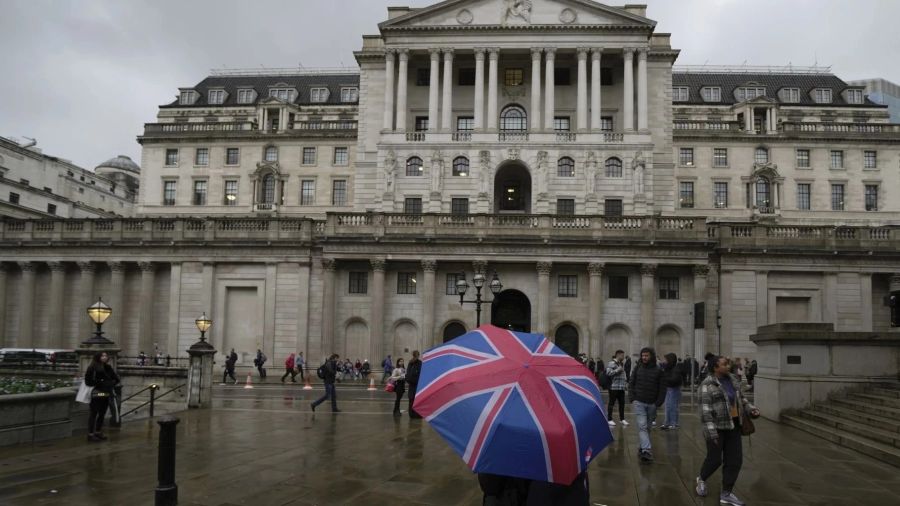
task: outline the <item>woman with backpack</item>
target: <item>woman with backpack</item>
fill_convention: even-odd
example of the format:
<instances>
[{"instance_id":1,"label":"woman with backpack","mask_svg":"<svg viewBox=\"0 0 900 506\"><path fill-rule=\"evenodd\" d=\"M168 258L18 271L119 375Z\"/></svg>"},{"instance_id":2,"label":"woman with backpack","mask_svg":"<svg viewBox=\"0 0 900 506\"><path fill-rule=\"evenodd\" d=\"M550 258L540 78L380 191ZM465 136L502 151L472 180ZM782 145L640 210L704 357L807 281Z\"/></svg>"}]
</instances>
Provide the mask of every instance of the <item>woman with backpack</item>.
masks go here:
<instances>
[{"instance_id":1,"label":"woman with backpack","mask_svg":"<svg viewBox=\"0 0 900 506\"><path fill-rule=\"evenodd\" d=\"M405 392L405 386L406 370L404 366L404 362L402 358L398 358L396 362L396 366L393 370L389 381L394 384L395 402L393 412L394 416L399 416L401 414L400 407L400 402Z\"/></svg>"}]
</instances>

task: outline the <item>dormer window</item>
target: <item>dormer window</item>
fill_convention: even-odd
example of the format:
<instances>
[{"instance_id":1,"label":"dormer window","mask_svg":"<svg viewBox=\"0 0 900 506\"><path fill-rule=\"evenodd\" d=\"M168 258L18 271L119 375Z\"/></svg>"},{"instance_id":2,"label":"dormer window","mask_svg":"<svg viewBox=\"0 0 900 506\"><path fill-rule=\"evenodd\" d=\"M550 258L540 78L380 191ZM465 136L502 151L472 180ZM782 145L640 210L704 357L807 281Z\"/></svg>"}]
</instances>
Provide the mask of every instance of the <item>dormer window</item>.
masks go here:
<instances>
[{"instance_id":1,"label":"dormer window","mask_svg":"<svg viewBox=\"0 0 900 506\"><path fill-rule=\"evenodd\" d=\"M273 88L269 90L269 96L273 98L287 102L293 102L294 98L294 93L293 89L285 88Z\"/></svg>"},{"instance_id":2,"label":"dormer window","mask_svg":"<svg viewBox=\"0 0 900 506\"><path fill-rule=\"evenodd\" d=\"M764 97L766 96L766 89L763 87L752 87L741 87L736 90L736 98L738 102L742 102L754 99L761 96Z\"/></svg>"},{"instance_id":3,"label":"dormer window","mask_svg":"<svg viewBox=\"0 0 900 506\"><path fill-rule=\"evenodd\" d=\"M721 87L705 87L701 89L701 93L702 97L705 102L721 102Z\"/></svg>"},{"instance_id":4,"label":"dormer window","mask_svg":"<svg viewBox=\"0 0 900 506\"><path fill-rule=\"evenodd\" d=\"M180 92L179 101L179 105L193 105L196 100L197 95L195 91L191 90L184 90Z\"/></svg>"},{"instance_id":5,"label":"dormer window","mask_svg":"<svg viewBox=\"0 0 900 506\"><path fill-rule=\"evenodd\" d=\"M800 103L800 88L783 88L780 93L780 98L782 102L787 103Z\"/></svg>"},{"instance_id":6,"label":"dormer window","mask_svg":"<svg viewBox=\"0 0 900 506\"><path fill-rule=\"evenodd\" d=\"M218 90L208 90L208 103L212 105L216 105L223 104L225 100L225 91L220 89Z\"/></svg>"},{"instance_id":7,"label":"dormer window","mask_svg":"<svg viewBox=\"0 0 900 506\"><path fill-rule=\"evenodd\" d=\"M813 91L813 98L816 103L823 104L828 104L832 103L832 90L824 88L819 88L814 90Z\"/></svg>"},{"instance_id":8,"label":"dormer window","mask_svg":"<svg viewBox=\"0 0 900 506\"><path fill-rule=\"evenodd\" d=\"M328 88L312 88L310 92L310 101L313 103L326 103L329 97L329 92Z\"/></svg>"},{"instance_id":9,"label":"dormer window","mask_svg":"<svg viewBox=\"0 0 900 506\"><path fill-rule=\"evenodd\" d=\"M254 89L238 89L238 104L251 104L255 101L256 93Z\"/></svg>"},{"instance_id":10,"label":"dormer window","mask_svg":"<svg viewBox=\"0 0 900 506\"><path fill-rule=\"evenodd\" d=\"M689 99L689 88L685 86L676 86L672 88L672 98L673 102L687 102Z\"/></svg>"},{"instance_id":11,"label":"dormer window","mask_svg":"<svg viewBox=\"0 0 900 506\"><path fill-rule=\"evenodd\" d=\"M859 89L849 89L845 91L845 96L847 103L852 104L862 104L864 100L863 99L863 91Z\"/></svg>"},{"instance_id":12,"label":"dormer window","mask_svg":"<svg viewBox=\"0 0 900 506\"><path fill-rule=\"evenodd\" d=\"M347 88L341 88L341 102L354 102L358 101L359 97L359 92L358 88L354 87Z\"/></svg>"}]
</instances>

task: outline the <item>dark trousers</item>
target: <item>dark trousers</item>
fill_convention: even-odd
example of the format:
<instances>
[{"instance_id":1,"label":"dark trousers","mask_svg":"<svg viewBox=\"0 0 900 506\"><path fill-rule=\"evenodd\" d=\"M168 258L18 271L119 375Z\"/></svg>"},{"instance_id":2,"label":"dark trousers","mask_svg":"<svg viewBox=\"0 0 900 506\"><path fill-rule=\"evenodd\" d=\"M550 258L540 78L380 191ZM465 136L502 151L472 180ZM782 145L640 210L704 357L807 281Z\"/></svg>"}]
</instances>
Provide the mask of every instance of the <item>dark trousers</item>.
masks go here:
<instances>
[{"instance_id":1,"label":"dark trousers","mask_svg":"<svg viewBox=\"0 0 900 506\"><path fill-rule=\"evenodd\" d=\"M111 396L106 396L102 397L92 397L89 406L88 431L90 435L101 431L104 419L109 406Z\"/></svg>"},{"instance_id":2,"label":"dark trousers","mask_svg":"<svg viewBox=\"0 0 900 506\"><path fill-rule=\"evenodd\" d=\"M305 381L303 366L299 366L298 369L301 380L301 381Z\"/></svg>"},{"instance_id":3,"label":"dark trousers","mask_svg":"<svg viewBox=\"0 0 900 506\"><path fill-rule=\"evenodd\" d=\"M409 384L408 401L409 399L409 414L410 418L422 418L413 408L414 403L416 394L417 384Z\"/></svg>"},{"instance_id":4,"label":"dark trousers","mask_svg":"<svg viewBox=\"0 0 900 506\"><path fill-rule=\"evenodd\" d=\"M296 373L294 368L290 368L286 367L286 371L284 375L280 378L283 383L287 376L291 375L291 380L292 382L296 382L296 377L297 373Z\"/></svg>"},{"instance_id":5,"label":"dark trousers","mask_svg":"<svg viewBox=\"0 0 900 506\"><path fill-rule=\"evenodd\" d=\"M722 465L722 472L723 492L732 492L742 466L742 442L739 424L735 422L735 430L718 430L718 445L707 440L707 454L700 473L700 478L705 481Z\"/></svg>"},{"instance_id":6,"label":"dark trousers","mask_svg":"<svg viewBox=\"0 0 900 506\"><path fill-rule=\"evenodd\" d=\"M405 386L398 381L395 390L395 401L393 411L396 415L400 413L400 403L403 396L405 392Z\"/></svg>"},{"instance_id":7,"label":"dark trousers","mask_svg":"<svg viewBox=\"0 0 900 506\"><path fill-rule=\"evenodd\" d=\"M625 390L609 390L609 398L607 410L607 414L610 420L613 420L613 408L618 401L619 416L620 420L624 420L625 398Z\"/></svg>"},{"instance_id":8,"label":"dark trousers","mask_svg":"<svg viewBox=\"0 0 900 506\"><path fill-rule=\"evenodd\" d=\"M260 366L257 367L260 378L262 379L266 378L266 370L264 367Z\"/></svg>"},{"instance_id":9,"label":"dark trousers","mask_svg":"<svg viewBox=\"0 0 900 506\"><path fill-rule=\"evenodd\" d=\"M229 370L227 369L224 371L222 383L226 383L226 380L229 376L233 381L235 384L237 381L233 370Z\"/></svg>"},{"instance_id":10,"label":"dark trousers","mask_svg":"<svg viewBox=\"0 0 900 506\"><path fill-rule=\"evenodd\" d=\"M333 412L337 410L335 385L332 383L325 383L325 394L313 403L314 406L317 406L329 399L331 400L332 408Z\"/></svg>"}]
</instances>

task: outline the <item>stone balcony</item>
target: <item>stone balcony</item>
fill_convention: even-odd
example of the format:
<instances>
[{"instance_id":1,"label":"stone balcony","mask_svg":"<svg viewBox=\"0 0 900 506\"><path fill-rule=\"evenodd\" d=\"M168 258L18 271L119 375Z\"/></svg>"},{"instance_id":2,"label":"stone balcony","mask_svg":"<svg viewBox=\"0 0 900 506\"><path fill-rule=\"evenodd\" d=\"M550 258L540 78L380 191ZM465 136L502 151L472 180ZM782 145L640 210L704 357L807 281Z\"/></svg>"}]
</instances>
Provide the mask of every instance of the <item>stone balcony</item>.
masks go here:
<instances>
[{"instance_id":1,"label":"stone balcony","mask_svg":"<svg viewBox=\"0 0 900 506\"><path fill-rule=\"evenodd\" d=\"M381 136L381 143L388 145L407 145L411 143L417 143L441 145L459 143L486 145L533 144L538 145L545 144L585 144L594 146L599 145L629 145L651 143L650 134L633 132L531 132L527 131L485 132L390 132L384 131Z\"/></svg>"},{"instance_id":2,"label":"stone balcony","mask_svg":"<svg viewBox=\"0 0 900 506\"><path fill-rule=\"evenodd\" d=\"M779 122L778 130L774 132L746 132L742 122L737 121L685 120L675 120L673 124L673 134L677 137L693 137L749 135L758 136L779 136L789 138L835 138L840 140L853 139L900 139L900 124L878 123L813 122L791 122L785 121Z\"/></svg>"},{"instance_id":3,"label":"stone balcony","mask_svg":"<svg viewBox=\"0 0 900 506\"><path fill-rule=\"evenodd\" d=\"M190 138L257 138L265 136L305 137L356 137L358 124L356 120L342 120L338 121L307 121L290 123L286 129L259 129L257 123L248 121L220 122L145 123L144 134L139 137L139 141Z\"/></svg>"}]
</instances>

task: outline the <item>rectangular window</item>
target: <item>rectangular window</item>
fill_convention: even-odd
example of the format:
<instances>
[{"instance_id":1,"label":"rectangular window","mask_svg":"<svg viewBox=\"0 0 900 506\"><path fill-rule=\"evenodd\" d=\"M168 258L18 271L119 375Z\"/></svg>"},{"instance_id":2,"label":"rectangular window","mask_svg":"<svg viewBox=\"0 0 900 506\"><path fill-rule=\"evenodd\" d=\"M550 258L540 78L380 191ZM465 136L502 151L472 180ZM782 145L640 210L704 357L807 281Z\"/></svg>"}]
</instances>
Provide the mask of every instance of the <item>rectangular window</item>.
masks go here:
<instances>
[{"instance_id":1,"label":"rectangular window","mask_svg":"<svg viewBox=\"0 0 900 506\"><path fill-rule=\"evenodd\" d=\"M796 168L810 168L810 149L796 149Z\"/></svg>"},{"instance_id":2,"label":"rectangular window","mask_svg":"<svg viewBox=\"0 0 900 506\"><path fill-rule=\"evenodd\" d=\"M702 98L706 102L721 102L721 87L705 87L701 89Z\"/></svg>"},{"instance_id":3,"label":"rectangular window","mask_svg":"<svg viewBox=\"0 0 900 506\"><path fill-rule=\"evenodd\" d=\"M679 164L683 166L694 166L694 152L693 148L680 148L679 153Z\"/></svg>"},{"instance_id":4,"label":"rectangular window","mask_svg":"<svg viewBox=\"0 0 900 506\"><path fill-rule=\"evenodd\" d=\"M840 169L844 168L844 154L842 150L831 150L831 169Z\"/></svg>"},{"instance_id":5,"label":"rectangular window","mask_svg":"<svg viewBox=\"0 0 900 506\"><path fill-rule=\"evenodd\" d=\"M349 285L348 290L349 294L358 294L362 295L367 294L368 272L349 272Z\"/></svg>"},{"instance_id":6,"label":"rectangular window","mask_svg":"<svg viewBox=\"0 0 900 506\"><path fill-rule=\"evenodd\" d=\"M846 91L847 102L851 104L863 104L863 91L858 89L852 89Z\"/></svg>"},{"instance_id":7,"label":"rectangular window","mask_svg":"<svg viewBox=\"0 0 900 506\"><path fill-rule=\"evenodd\" d=\"M820 88L814 90L814 100L816 103L825 104L832 102L832 89L824 89Z\"/></svg>"},{"instance_id":8,"label":"rectangular window","mask_svg":"<svg viewBox=\"0 0 900 506\"><path fill-rule=\"evenodd\" d=\"M604 204L604 216L612 216L610 217L622 216L624 212L623 209L623 201L620 199L605 199Z\"/></svg>"},{"instance_id":9,"label":"rectangular window","mask_svg":"<svg viewBox=\"0 0 900 506\"><path fill-rule=\"evenodd\" d=\"M177 181L164 181L163 186L163 206L174 206L176 202L176 197Z\"/></svg>"},{"instance_id":10,"label":"rectangular window","mask_svg":"<svg viewBox=\"0 0 900 506\"><path fill-rule=\"evenodd\" d=\"M180 93L179 104L182 105L192 105L194 102L194 91L183 91Z\"/></svg>"},{"instance_id":11,"label":"rectangular window","mask_svg":"<svg viewBox=\"0 0 900 506\"><path fill-rule=\"evenodd\" d=\"M451 273L446 275L446 295L459 295L457 287L457 282L460 280L465 280L465 275L458 273Z\"/></svg>"},{"instance_id":12,"label":"rectangular window","mask_svg":"<svg viewBox=\"0 0 900 506\"><path fill-rule=\"evenodd\" d=\"M409 214L422 214L422 199L419 197L410 197L404 199L404 213Z\"/></svg>"},{"instance_id":13,"label":"rectangular window","mask_svg":"<svg viewBox=\"0 0 900 506\"><path fill-rule=\"evenodd\" d=\"M343 206L347 205L347 180L333 180L332 201L332 206Z\"/></svg>"},{"instance_id":14,"label":"rectangular window","mask_svg":"<svg viewBox=\"0 0 900 506\"><path fill-rule=\"evenodd\" d=\"M613 117L607 116L603 116L605 117L601 117L601 131L608 131L610 132L614 130L614 124Z\"/></svg>"},{"instance_id":15,"label":"rectangular window","mask_svg":"<svg viewBox=\"0 0 900 506\"><path fill-rule=\"evenodd\" d=\"M53 215L55 215L57 210L57 206L54 204L49 204L48 202L47 207L47 213Z\"/></svg>"},{"instance_id":16,"label":"rectangular window","mask_svg":"<svg viewBox=\"0 0 900 506\"><path fill-rule=\"evenodd\" d=\"M327 102L330 94L328 88L311 88L310 93L310 101L313 103L323 103Z\"/></svg>"},{"instance_id":17,"label":"rectangular window","mask_svg":"<svg viewBox=\"0 0 900 506\"><path fill-rule=\"evenodd\" d=\"M578 279L577 275L558 275L558 297L563 297L567 298L572 297L577 297L577 283Z\"/></svg>"},{"instance_id":18,"label":"rectangular window","mask_svg":"<svg viewBox=\"0 0 900 506\"><path fill-rule=\"evenodd\" d=\"M469 215L469 198L452 198L451 203L451 213L454 215Z\"/></svg>"},{"instance_id":19,"label":"rectangular window","mask_svg":"<svg viewBox=\"0 0 900 506\"><path fill-rule=\"evenodd\" d=\"M713 167L728 167L728 152L727 148L714 148L713 155Z\"/></svg>"},{"instance_id":20,"label":"rectangular window","mask_svg":"<svg viewBox=\"0 0 900 506\"><path fill-rule=\"evenodd\" d=\"M659 300L679 300L679 277L660 277L658 282L659 286Z\"/></svg>"},{"instance_id":21,"label":"rectangular window","mask_svg":"<svg viewBox=\"0 0 900 506\"><path fill-rule=\"evenodd\" d=\"M416 72L416 86L423 87L430 86L430 68L419 68Z\"/></svg>"},{"instance_id":22,"label":"rectangular window","mask_svg":"<svg viewBox=\"0 0 900 506\"><path fill-rule=\"evenodd\" d=\"M334 166L344 166L348 165L349 159L348 147L334 147Z\"/></svg>"},{"instance_id":23,"label":"rectangular window","mask_svg":"<svg viewBox=\"0 0 900 506\"><path fill-rule=\"evenodd\" d=\"M412 295L416 294L416 274L413 272L398 272L397 285L397 294L406 295Z\"/></svg>"},{"instance_id":24,"label":"rectangular window","mask_svg":"<svg viewBox=\"0 0 900 506\"><path fill-rule=\"evenodd\" d=\"M864 169L877 169L877 151L864 151Z\"/></svg>"},{"instance_id":25,"label":"rectangular window","mask_svg":"<svg viewBox=\"0 0 900 506\"><path fill-rule=\"evenodd\" d=\"M520 86L524 83L523 70L520 68L510 68L505 70L504 77L504 82L505 86L511 87L516 86Z\"/></svg>"},{"instance_id":26,"label":"rectangular window","mask_svg":"<svg viewBox=\"0 0 900 506\"><path fill-rule=\"evenodd\" d=\"M737 89L737 101L740 102L748 101L761 96L766 96L766 88L749 87L745 87Z\"/></svg>"},{"instance_id":27,"label":"rectangular window","mask_svg":"<svg viewBox=\"0 0 900 506\"><path fill-rule=\"evenodd\" d=\"M474 130L474 117L457 117L457 132L470 132Z\"/></svg>"},{"instance_id":28,"label":"rectangular window","mask_svg":"<svg viewBox=\"0 0 900 506\"><path fill-rule=\"evenodd\" d=\"M608 277L609 289L609 294L608 298L613 299L628 299L629 297L628 277L626 276L613 275Z\"/></svg>"},{"instance_id":29,"label":"rectangular window","mask_svg":"<svg viewBox=\"0 0 900 506\"><path fill-rule=\"evenodd\" d=\"M680 207L683 208L694 208L694 182L681 182L679 186L680 190L679 189Z\"/></svg>"},{"instance_id":30,"label":"rectangular window","mask_svg":"<svg viewBox=\"0 0 900 506\"><path fill-rule=\"evenodd\" d=\"M575 214L575 199L557 199L557 215L566 216L571 216Z\"/></svg>"},{"instance_id":31,"label":"rectangular window","mask_svg":"<svg viewBox=\"0 0 900 506\"><path fill-rule=\"evenodd\" d=\"M238 180L226 180L224 188L224 206L236 206L238 199Z\"/></svg>"},{"instance_id":32,"label":"rectangular window","mask_svg":"<svg viewBox=\"0 0 900 506\"><path fill-rule=\"evenodd\" d=\"M554 130L557 132L570 132L570 117L554 117Z\"/></svg>"},{"instance_id":33,"label":"rectangular window","mask_svg":"<svg viewBox=\"0 0 900 506\"><path fill-rule=\"evenodd\" d=\"M458 71L458 86L474 86L475 84L476 70L473 68L460 68Z\"/></svg>"},{"instance_id":34,"label":"rectangular window","mask_svg":"<svg viewBox=\"0 0 900 506\"><path fill-rule=\"evenodd\" d=\"M281 88L269 89L269 96L286 102L293 102L294 96L293 89Z\"/></svg>"},{"instance_id":35,"label":"rectangular window","mask_svg":"<svg viewBox=\"0 0 900 506\"><path fill-rule=\"evenodd\" d=\"M225 94L225 90L208 90L208 103L212 105L224 104Z\"/></svg>"},{"instance_id":36,"label":"rectangular window","mask_svg":"<svg viewBox=\"0 0 900 506\"><path fill-rule=\"evenodd\" d=\"M714 182L714 207L716 208L723 209L728 207L728 182Z\"/></svg>"},{"instance_id":37,"label":"rectangular window","mask_svg":"<svg viewBox=\"0 0 900 506\"><path fill-rule=\"evenodd\" d=\"M9 195L9 202L13 204L19 204L20 200L20 196L19 194L14 192L10 192Z\"/></svg>"},{"instance_id":38,"label":"rectangular window","mask_svg":"<svg viewBox=\"0 0 900 506\"><path fill-rule=\"evenodd\" d=\"M202 206L207 204L207 181L203 180L199 180L194 182L193 200L193 205L198 206Z\"/></svg>"},{"instance_id":39,"label":"rectangular window","mask_svg":"<svg viewBox=\"0 0 900 506\"><path fill-rule=\"evenodd\" d=\"M689 100L689 88L682 86L676 86L672 88L672 97L673 102L685 102Z\"/></svg>"},{"instance_id":40,"label":"rectangular window","mask_svg":"<svg viewBox=\"0 0 900 506\"><path fill-rule=\"evenodd\" d=\"M165 166L177 166L178 162L178 149L166 149L165 160Z\"/></svg>"},{"instance_id":41,"label":"rectangular window","mask_svg":"<svg viewBox=\"0 0 900 506\"><path fill-rule=\"evenodd\" d=\"M831 184L831 198L832 210L837 211L844 211L844 200L845 188L844 184Z\"/></svg>"},{"instance_id":42,"label":"rectangular window","mask_svg":"<svg viewBox=\"0 0 900 506\"><path fill-rule=\"evenodd\" d=\"M878 185L865 185L865 211L878 211L878 193L879 189Z\"/></svg>"},{"instance_id":43,"label":"rectangular window","mask_svg":"<svg viewBox=\"0 0 900 506\"><path fill-rule=\"evenodd\" d=\"M786 103L800 103L800 88L784 88L782 91L782 100Z\"/></svg>"},{"instance_id":44,"label":"rectangular window","mask_svg":"<svg viewBox=\"0 0 900 506\"><path fill-rule=\"evenodd\" d=\"M797 186L797 206L799 210L811 210L811 183L799 183Z\"/></svg>"},{"instance_id":45,"label":"rectangular window","mask_svg":"<svg viewBox=\"0 0 900 506\"><path fill-rule=\"evenodd\" d=\"M358 101L359 97L359 92L358 88L354 87L349 87L347 88L341 88L341 102L354 102Z\"/></svg>"},{"instance_id":46,"label":"rectangular window","mask_svg":"<svg viewBox=\"0 0 900 506\"><path fill-rule=\"evenodd\" d=\"M197 148L195 154L195 165L200 166L208 166L209 162L209 148Z\"/></svg>"},{"instance_id":47,"label":"rectangular window","mask_svg":"<svg viewBox=\"0 0 900 506\"><path fill-rule=\"evenodd\" d=\"M316 147L304 147L302 151L302 165L316 165Z\"/></svg>"},{"instance_id":48,"label":"rectangular window","mask_svg":"<svg viewBox=\"0 0 900 506\"><path fill-rule=\"evenodd\" d=\"M253 103L255 96L255 91L252 89L238 89L238 104L249 104Z\"/></svg>"},{"instance_id":49,"label":"rectangular window","mask_svg":"<svg viewBox=\"0 0 900 506\"><path fill-rule=\"evenodd\" d=\"M554 81L555 85L562 86L571 86L571 74L570 69L566 68L555 68L554 71Z\"/></svg>"},{"instance_id":50,"label":"rectangular window","mask_svg":"<svg viewBox=\"0 0 900 506\"><path fill-rule=\"evenodd\" d=\"M315 205L315 180L301 180L301 186L300 205Z\"/></svg>"},{"instance_id":51,"label":"rectangular window","mask_svg":"<svg viewBox=\"0 0 900 506\"><path fill-rule=\"evenodd\" d=\"M415 132L424 132L428 131L429 127L429 118L426 116L417 116L415 119Z\"/></svg>"},{"instance_id":52,"label":"rectangular window","mask_svg":"<svg viewBox=\"0 0 900 506\"><path fill-rule=\"evenodd\" d=\"M239 165L240 161L240 153L239 148L226 148L226 165Z\"/></svg>"}]
</instances>

